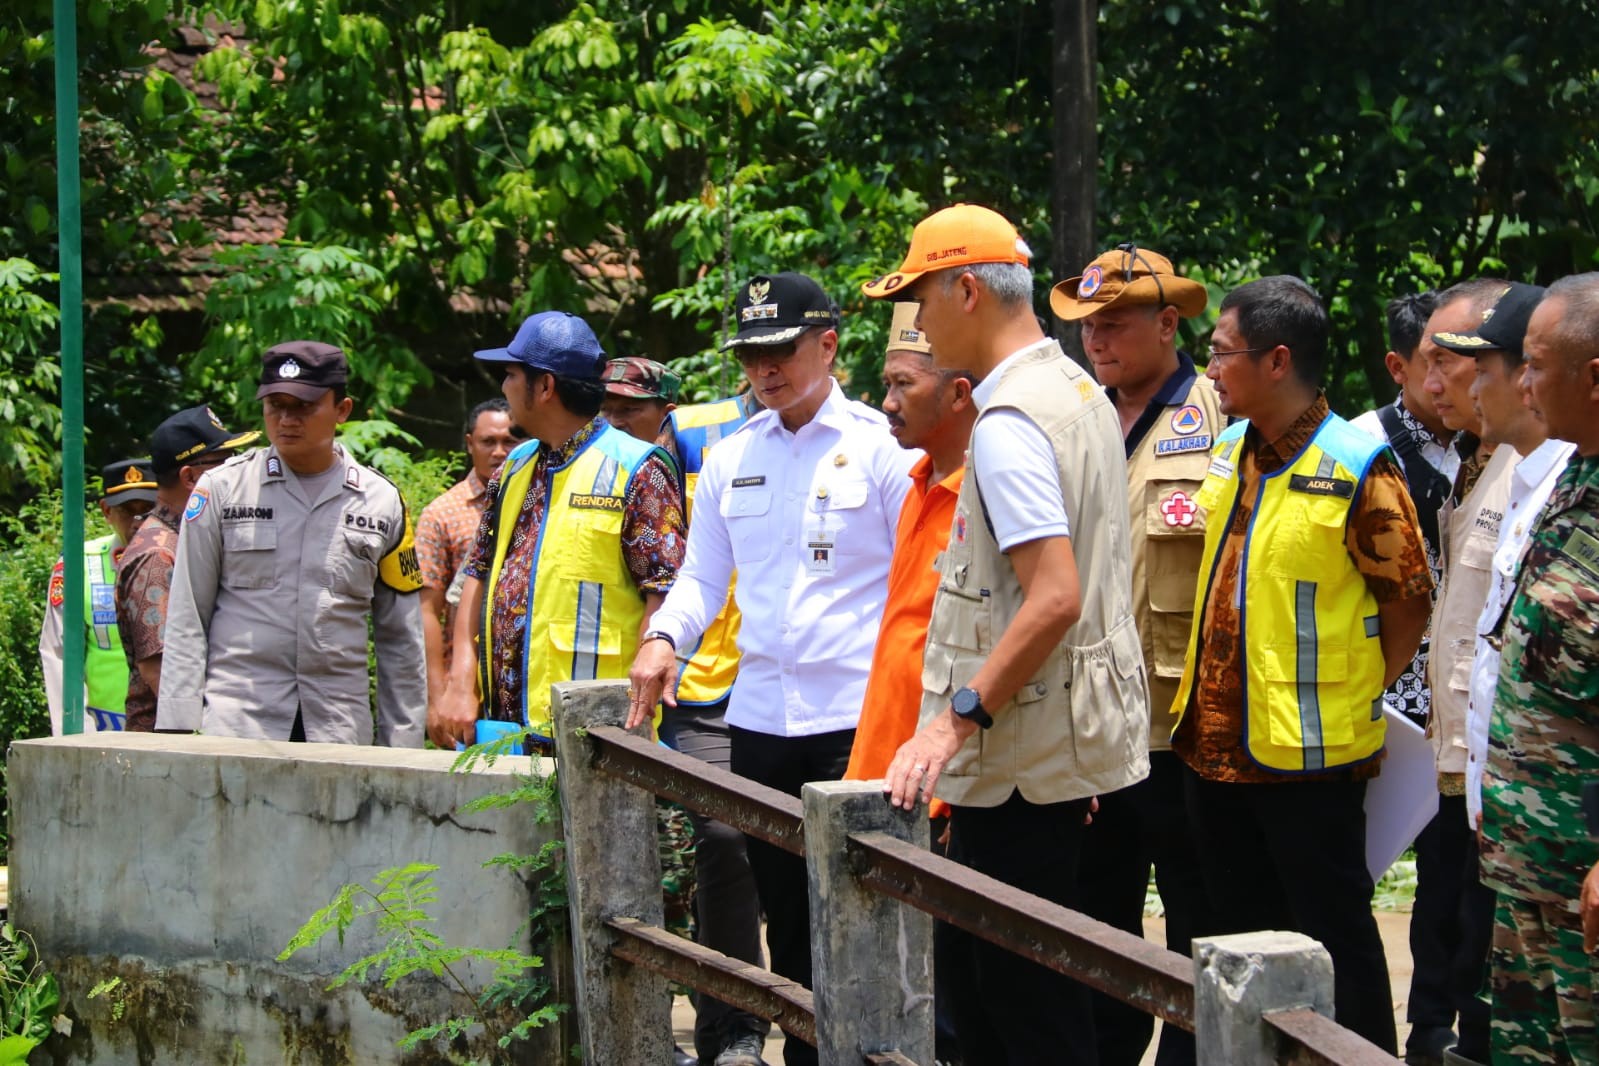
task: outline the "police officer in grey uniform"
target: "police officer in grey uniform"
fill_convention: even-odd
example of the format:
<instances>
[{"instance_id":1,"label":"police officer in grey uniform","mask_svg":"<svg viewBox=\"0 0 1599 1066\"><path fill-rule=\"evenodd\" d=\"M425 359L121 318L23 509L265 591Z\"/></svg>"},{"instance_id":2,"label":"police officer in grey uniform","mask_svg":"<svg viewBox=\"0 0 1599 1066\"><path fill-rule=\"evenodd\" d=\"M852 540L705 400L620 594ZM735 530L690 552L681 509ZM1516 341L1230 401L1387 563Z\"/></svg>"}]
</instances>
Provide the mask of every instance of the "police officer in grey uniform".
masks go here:
<instances>
[{"instance_id":1,"label":"police officer in grey uniform","mask_svg":"<svg viewBox=\"0 0 1599 1066\"><path fill-rule=\"evenodd\" d=\"M328 344L295 340L265 352L259 391L270 448L251 451L202 476L183 513L169 606L157 727L225 736L370 744L373 738L366 651L368 617L377 654L377 740L389 746L421 747L427 703L417 564L405 505L398 488L374 471L355 462L334 439L337 426L348 418L353 402L344 394L349 371L342 351Z\"/></svg>"}]
</instances>

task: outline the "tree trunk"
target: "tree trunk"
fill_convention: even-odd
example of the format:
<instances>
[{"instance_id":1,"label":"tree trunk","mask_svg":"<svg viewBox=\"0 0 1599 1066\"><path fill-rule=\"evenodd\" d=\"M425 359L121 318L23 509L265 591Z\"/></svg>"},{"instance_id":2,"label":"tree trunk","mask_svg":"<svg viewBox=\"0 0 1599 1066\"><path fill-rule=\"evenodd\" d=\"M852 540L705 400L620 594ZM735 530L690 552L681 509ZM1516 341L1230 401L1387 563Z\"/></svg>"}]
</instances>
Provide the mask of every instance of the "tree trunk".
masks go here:
<instances>
[{"instance_id":1,"label":"tree trunk","mask_svg":"<svg viewBox=\"0 0 1599 1066\"><path fill-rule=\"evenodd\" d=\"M1053 152L1051 269L1055 281L1074 276L1096 255L1097 107L1097 0L1053 0L1054 54L1052 69ZM1084 363L1077 327L1055 320L1056 335L1072 357Z\"/></svg>"}]
</instances>

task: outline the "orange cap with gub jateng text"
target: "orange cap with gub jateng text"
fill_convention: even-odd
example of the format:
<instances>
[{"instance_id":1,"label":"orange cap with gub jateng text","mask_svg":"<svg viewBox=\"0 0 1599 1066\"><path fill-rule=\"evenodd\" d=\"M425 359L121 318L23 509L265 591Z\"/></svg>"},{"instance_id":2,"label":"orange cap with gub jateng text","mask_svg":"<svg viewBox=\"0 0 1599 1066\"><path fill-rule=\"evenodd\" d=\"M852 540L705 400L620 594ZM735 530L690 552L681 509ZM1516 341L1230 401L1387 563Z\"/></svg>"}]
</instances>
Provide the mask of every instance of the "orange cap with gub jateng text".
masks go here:
<instances>
[{"instance_id":1,"label":"orange cap with gub jateng text","mask_svg":"<svg viewBox=\"0 0 1599 1066\"><path fill-rule=\"evenodd\" d=\"M922 274L947 268L988 263L1030 264L1031 251L1010 222L992 209L972 204L958 204L929 215L915 227L907 256L899 269L861 286L867 297L897 299L909 298L906 291Z\"/></svg>"}]
</instances>

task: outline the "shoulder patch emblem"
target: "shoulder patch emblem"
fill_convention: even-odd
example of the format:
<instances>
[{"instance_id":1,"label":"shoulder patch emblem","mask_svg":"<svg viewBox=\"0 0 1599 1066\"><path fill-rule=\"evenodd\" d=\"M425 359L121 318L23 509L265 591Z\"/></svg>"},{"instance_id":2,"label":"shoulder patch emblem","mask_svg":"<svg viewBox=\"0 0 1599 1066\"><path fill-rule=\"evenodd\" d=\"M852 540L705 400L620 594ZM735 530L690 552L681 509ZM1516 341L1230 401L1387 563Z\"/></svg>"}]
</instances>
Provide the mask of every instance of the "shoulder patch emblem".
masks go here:
<instances>
[{"instance_id":1,"label":"shoulder patch emblem","mask_svg":"<svg viewBox=\"0 0 1599 1066\"><path fill-rule=\"evenodd\" d=\"M1187 436L1195 433L1204 426L1204 413L1197 405L1189 404L1182 407L1172 415L1170 422L1172 430L1177 434Z\"/></svg>"},{"instance_id":2,"label":"shoulder patch emblem","mask_svg":"<svg viewBox=\"0 0 1599 1066\"><path fill-rule=\"evenodd\" d=\"M61 607L64 603L64 560L58 559L51 571L48 586L48 597L49 605L53 607Z\"/></svg>"},{"instance_id":3,"label":"shoulder patch emblem","mask_svg":"<svg viewBox=\"0 0 1599 1066\"><path fill-rule=\"evenodd\" d=\"M204 511L208 503L209 497L208 493L205 489L196 488L192 493L183 512L183 521L191 522L199 517Z\"/></svg>"},{"instance_id":4,"label":"shoulder patch emblem","mask_svg":"<svg viewBox=\"0 0 1599 1066\"><path fill-rule=\"evenodd\" d=\"M1097 388L1090 380L1079 380L1077 384L1080 400L1085 403L1089 402L1094 398Z\"/></svg>"}]
</instances>

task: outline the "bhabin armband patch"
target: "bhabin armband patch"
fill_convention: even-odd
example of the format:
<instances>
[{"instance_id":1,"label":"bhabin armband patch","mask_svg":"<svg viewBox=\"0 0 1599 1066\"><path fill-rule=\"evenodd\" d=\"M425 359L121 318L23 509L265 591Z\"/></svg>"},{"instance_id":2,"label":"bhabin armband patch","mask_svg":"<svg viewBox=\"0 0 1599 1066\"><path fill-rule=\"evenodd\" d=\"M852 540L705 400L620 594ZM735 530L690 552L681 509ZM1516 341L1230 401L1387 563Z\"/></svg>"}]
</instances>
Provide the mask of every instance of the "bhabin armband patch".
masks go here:
<instances>
[{"instance_id":1,"label":"bhabin armband patch","mask_svg":"<svg viewBox=\"0 0 1599 1066\"><path fill-rule=\"evenodd\" d=\"M379 561L379 580L393 591L404 593L418 591L422 586L422 575L416 552L412 525L407 515L405 521L404 534L399 545Z\"/></svg>"}]
</instances>

